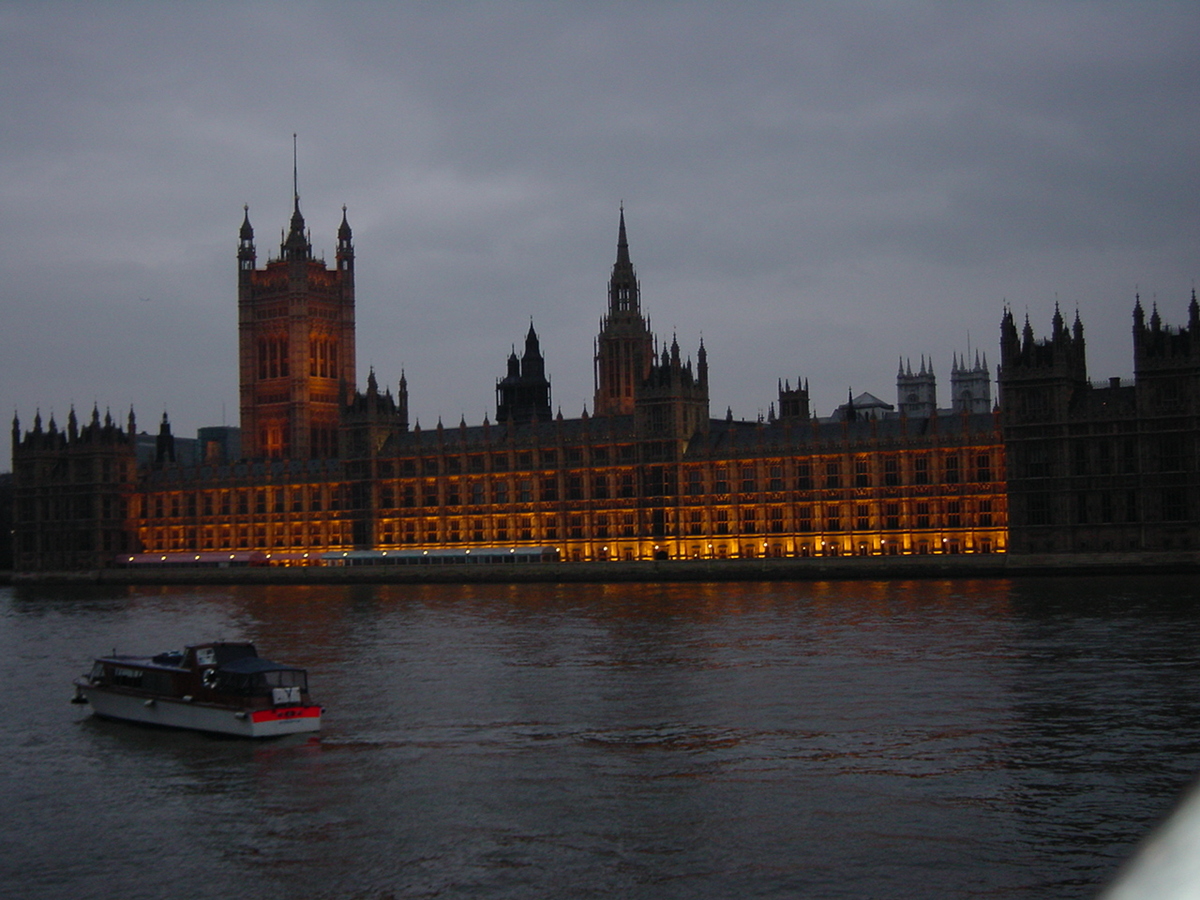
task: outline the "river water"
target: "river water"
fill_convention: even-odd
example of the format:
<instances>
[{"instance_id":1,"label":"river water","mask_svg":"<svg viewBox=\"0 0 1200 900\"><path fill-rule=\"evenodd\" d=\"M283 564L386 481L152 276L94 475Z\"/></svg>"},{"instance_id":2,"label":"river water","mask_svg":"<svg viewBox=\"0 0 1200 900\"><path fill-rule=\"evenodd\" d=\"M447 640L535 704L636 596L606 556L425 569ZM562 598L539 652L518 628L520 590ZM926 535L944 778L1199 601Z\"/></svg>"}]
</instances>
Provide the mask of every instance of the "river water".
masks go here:
<instances>
[{"instance_id":1,"label":"river water","mask_svg":"<svg viewBox=\"0 0 1200 900\"><path fill-rule=\"evenodd\" d=\"M0 894L33 898L556 898L1052 898L1093 897L1200 771L1200 589L1194 579L1145 577L811 584L69 588L0 588L0 716L6 727L0 775ZM99 653L154 652L217 637L254 640L264 656L308 666L314 696L328 709L322 734L255 743L99 721L69 703L70 683Z\"/></svg>"}]
</instances>

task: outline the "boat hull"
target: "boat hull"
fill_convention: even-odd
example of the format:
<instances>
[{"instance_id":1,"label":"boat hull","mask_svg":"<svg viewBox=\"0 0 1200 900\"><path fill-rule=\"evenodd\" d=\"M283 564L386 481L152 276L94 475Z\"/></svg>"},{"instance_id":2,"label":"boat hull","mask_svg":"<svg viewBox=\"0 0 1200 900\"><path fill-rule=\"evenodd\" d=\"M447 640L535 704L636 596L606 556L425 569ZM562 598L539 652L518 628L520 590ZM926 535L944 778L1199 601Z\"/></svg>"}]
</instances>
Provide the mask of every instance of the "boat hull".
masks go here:
<instances>
[{"instance_id":1,"label":"boat hull","mask_svg":"<svg viewBox=\"0 0 1200 900\"><path fill-rule=\"evenodd\" d=\"M310 705L287 706L263 709L239 709L221 705L207 704L117 690L91 684L84 678L76 682L77 691L87 702L96 716L144 724L253 738L262 738L317 731L321 728L321 707Z\"/></svg>"}]
</instances>

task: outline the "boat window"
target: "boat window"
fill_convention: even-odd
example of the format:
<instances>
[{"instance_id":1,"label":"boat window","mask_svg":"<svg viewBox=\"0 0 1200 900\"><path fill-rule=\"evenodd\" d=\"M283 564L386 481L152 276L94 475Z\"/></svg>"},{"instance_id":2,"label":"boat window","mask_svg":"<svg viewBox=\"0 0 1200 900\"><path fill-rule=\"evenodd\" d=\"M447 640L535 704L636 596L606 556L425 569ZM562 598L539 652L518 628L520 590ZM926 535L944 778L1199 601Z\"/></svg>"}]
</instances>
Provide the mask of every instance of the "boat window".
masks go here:
<instances>
[{"instance_id":1,"label":"boat window","mask_svg":"<svg viewBox=\"0 0 1200 900\"><path fill-rule=\"evenodd\" d=\"M300 687L302 691L306 689L306 673L302 670L280 670L262 673L263 684L268 687Z\"/></svg>"},{"instance_id":2,"label":"boat window","mask_svg":"<svg viewBox=\"0 0 1200 900\"><path fill-rule=\"evenodd\" d=\"M135 669L118 666L112 669L111 684L129 687L142 687L143 670Z\"/></svg>"}]
</instances>

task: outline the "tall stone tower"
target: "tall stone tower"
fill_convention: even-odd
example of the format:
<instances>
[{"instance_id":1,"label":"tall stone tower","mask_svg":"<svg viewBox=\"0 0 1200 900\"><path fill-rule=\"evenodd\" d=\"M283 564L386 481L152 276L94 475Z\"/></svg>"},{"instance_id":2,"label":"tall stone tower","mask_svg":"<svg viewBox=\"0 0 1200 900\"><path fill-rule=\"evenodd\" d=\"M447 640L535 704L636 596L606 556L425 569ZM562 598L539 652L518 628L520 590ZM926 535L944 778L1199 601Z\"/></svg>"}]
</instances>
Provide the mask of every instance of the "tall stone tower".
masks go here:
<instances>
[{"instance_id":1,"label":"tall stone tower","mask_svg":"<svg viewBox=\"0 0 1200 900\"><path fill-rule=\"evenodd\" d=\"M607 315L601 320L601 329L595 345L594 370L595 386L594 411L597 416L633 414L636 388L649 376L654 360L654 344L648 321L640 311L640 287L629 254L622 206L620 216L617 256L609 283L609 306Z\"/></svg>"},{"instance_id":2,"label":"tall stone tower","mask_svg":"<svg viewBox=\"0 0 1200 900\"><path fill-rule=\"evenodd\" d=\"M288 233L281 243L279 257L269 260L264 269L257 269L253 230L247 214L241 227L238 254L238 291L241 437L243 454L248 458L329 458L338 456L338 432L341 410L355 397L355 327L354 254L345 208L337 236L336 267L328 269L323 260L314 259L300 208L294 164L294 208Z\"/></svg>"},{"instance_id":3,"label":"tall stone tower","mask_svg":"<svg viewBox=\"0 0 1200 900\"><path fill-rule=\"evenodd\" d=\"M901 361L897 377L898 408L902 414L911 417L926 418L933 415L937 408L936 391L936 381L931 358L927 366L925 357L921 356L919 371L914 375L910 359L906 366L905 361Z\"/></svg>"},{"instance_id":4,"label":"tall stone tower","mask_svg":"<svg viewBox=\"0 0 1200 900\"><path fill-rule=\"evenodd\" d=\"M550 401L550 382L545 373L545 364L538 338L531 321L526 338L524 354L519 360L514 349L509 358L506 376L497 382L497 422L507 422L511 420L514 424L523 424L535 421L549 422L552 417Z\"/></svg>"},{"instance_id":5,"label":"tall stone tower","mask_svg":"<svg viewBox=\"0 0 1200 900\"><path fill-rule=\"evenodd\" d=\"M985 353L981 359L977 350L973 366L964 355L961 359L955 354L952 364L951 381L952 409L957 412L978 413L986 413L992 410L990 387L991 382Z\"/></svg>"},{"instance_id":6,"label":"tall stone tower","mask_svg":"<svg viewBox=\"0 0 1200 900\"><path fill-rule=\"evenodd\" d=\"M1052 423L1056 429L1066 422L1071 405L1088 387L1085 344L1082 325L1077 312L1072 328L1067 328L1057 304L1052 322L1052 337L1045 341L1035 341L1032 328L1027 317L1022 332L1018 332L1011 310L1006 310L1001 323L1001 360L999 384L1002 421L1006 428L1030 424Z\"/></svg>"}]
</instances>

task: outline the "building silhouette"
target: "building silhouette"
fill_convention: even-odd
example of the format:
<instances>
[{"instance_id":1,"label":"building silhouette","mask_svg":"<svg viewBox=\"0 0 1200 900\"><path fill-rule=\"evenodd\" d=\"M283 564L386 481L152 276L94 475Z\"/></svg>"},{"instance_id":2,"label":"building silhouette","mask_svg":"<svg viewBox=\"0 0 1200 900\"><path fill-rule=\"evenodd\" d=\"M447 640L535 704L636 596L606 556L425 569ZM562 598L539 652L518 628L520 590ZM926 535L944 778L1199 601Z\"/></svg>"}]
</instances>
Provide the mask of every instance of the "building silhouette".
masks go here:
<instances>
[{"instance_id":1,"label":"building silhouette","mask_svg":"<svg viewBox=\"0 0 1200 900\"><path fill-rule=\"evenodd\" d=\"M539 549L565 561L984 553L1191 548L1196 542L1196 446L1200 350L1194 297L1188 327L1173 331L1135 308L1136 385L1091 386L1087 381L1081 323L1067 330L1056 312L1052 338L1038 343L1005 312L1001 330L1000 404L993 408L985 359L953 359L951 409L938 409L932 363L900 364L897 410L867 392L853 396L828 419L811 414L807 381L778 381L777 408L751 422L709 414L709 353L701 341L692 360L676 339L657 342L645 317L621 208L616 255L594 352L595 395L592 413L569 419L552 413L549 374L533 322L496 386L496 419L423 428L409 423L407 376L382 389L373 369L362 392L354 385L354 250L344 208L334 269L314 259L295 190L293 213L277 257L259 269L247 209L237 250L241 431L202 434L197 453L181 460L165 413L150 458L131 411L125 428L95 409L88 425L34 422L28 431L13 420L14 567L22 571L91 569L109 566L237 559L300 565L437 553Z\"/></svg>"},{"instance_id":2,"label":"building silhouette","mask_svg":"<svg viewBox=\"0 0 1200 900\"><path fill-rule=\"evenodd\" d=\"M1010 309L1004 313L1001 330L1000 406L1008 461L1011 547L1014 552L1027 553L1195 550L1199 543L1197 522L1200 494L1197 447L1200 432L1200 310L1193 290L1186 326L1174 329L1162 324L1156 307L1147 323L1139 297L1133 311L1134 381L1128 384L1116 378L1095 386L1088 378L1084 332L1078 313L1069 329L1056 307L1049 339L1035 340L1028 317L1019 333Z\"/></svg>"}]
</instances>

